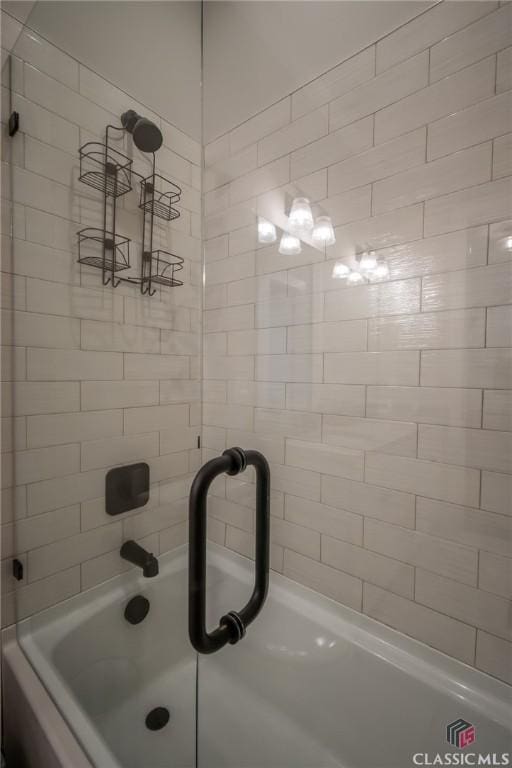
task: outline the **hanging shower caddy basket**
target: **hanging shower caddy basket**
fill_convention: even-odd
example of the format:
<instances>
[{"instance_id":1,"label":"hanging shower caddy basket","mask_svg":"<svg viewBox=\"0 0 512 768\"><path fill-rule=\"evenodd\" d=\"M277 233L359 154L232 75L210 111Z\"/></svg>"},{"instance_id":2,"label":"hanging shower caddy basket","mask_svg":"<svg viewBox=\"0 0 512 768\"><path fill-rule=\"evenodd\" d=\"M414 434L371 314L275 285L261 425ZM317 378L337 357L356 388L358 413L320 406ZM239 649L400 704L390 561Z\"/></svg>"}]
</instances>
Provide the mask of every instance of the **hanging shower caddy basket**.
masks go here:
<instances>
[{"instance_id":1,"label":"hanging shower caddy basket","mask_svg":"<svg viewBox=\"0 0 512 768\"><path fill-rule=\"evenodd\" d=\"M93 267L115 272L123 271L130 268L129 251L130 239L117 234L110 233L98 228L87 228L78 232L78 262ZM103 259L103 245L105 245L105 259Z\"/></svg>"},{"instance_id":2,"label":"hanging shower caddy basket","mask_svg":"<svg viewBox=\"0 0 512 768\"><path fill-rule=\"evenodd\" d=\"M132 160L117 150L98 142L88 142L79 149L80 163L80 171L79 180L111 197L116 198L125 194L132 189Z\"/></svg>"},{"instance_id":3,"label":"hanging shower caddy basket","mask_svg":"<svg viewBox=\"0 0 512 768\"><path fill-rule=\"evenodd\" d=\"M171 287L183 285L183 282L176 277L176 273L183 269L184 258L166 251L159 249L152 252L145 252L143 256L144 264L144 273L143 282L148 284L148 282Z\"/></svg>"},{"instance_id":4,"label":"hanging shower caddy basket","mask_svg":"<svg viewBox=\"0 0 512 768\"><path fill-rule=\"evenodd\" d=\"M156 173L140 181L140 200L139 207L150 215L153 210L154 215L167 221L174 220L180 216L180 211L174 206L179 202L182 191L180 187L167 179L160 174Z\"/></svg>"}]
</instances>

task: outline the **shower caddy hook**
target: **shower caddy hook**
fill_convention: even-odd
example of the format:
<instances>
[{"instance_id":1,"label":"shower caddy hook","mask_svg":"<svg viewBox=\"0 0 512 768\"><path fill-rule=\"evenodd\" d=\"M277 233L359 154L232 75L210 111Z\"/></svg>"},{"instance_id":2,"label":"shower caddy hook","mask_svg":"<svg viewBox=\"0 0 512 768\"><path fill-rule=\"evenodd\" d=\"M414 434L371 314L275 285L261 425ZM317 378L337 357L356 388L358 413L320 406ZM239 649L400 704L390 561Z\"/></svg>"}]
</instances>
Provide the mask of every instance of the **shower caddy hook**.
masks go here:
<instances>
[{"instance_id":1,"label":"shower caddy hook","mask_svg":"<svg viewBox=\"0 0 512 768\"><path fill-rule=\"evenodd\" d=\"M122 126L106 125L105 143L92 141L79 148L80 166L79 181L103 192L103 228L87 227L78 232L78 262L102 270L102 285L111 284L115 289L122 281L138 285L142 294L155 295L156 286L179 286L184 284L175 274L183 268L183 258L167 251L154 247L155 216L168 222L177 218L181 215L176 207L181 195L181 188L156 171L156 152L162 144L162 135L159 128L147 118L140 117L134 110L129 110L121 116ZM118 198L132 191L132 176L138 176L140 187L139 207L142 211L142 251L140 273L138 277L124 277L117 274L130 268L130 239L116 232L116 210ZM152 154L152 167L150 176L145 177L134 170L132 160L109 144L109 131L126 131L132 134L135 145L143 152Z\"/></svg>"}]
</instances>

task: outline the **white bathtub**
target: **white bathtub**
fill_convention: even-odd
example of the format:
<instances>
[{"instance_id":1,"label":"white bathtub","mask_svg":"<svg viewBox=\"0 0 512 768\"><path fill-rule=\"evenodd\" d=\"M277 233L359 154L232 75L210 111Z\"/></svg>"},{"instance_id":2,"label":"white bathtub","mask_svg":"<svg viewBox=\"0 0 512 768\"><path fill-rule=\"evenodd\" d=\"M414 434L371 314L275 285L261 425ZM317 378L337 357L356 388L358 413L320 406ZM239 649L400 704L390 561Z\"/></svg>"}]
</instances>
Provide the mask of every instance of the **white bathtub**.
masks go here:
<instances>
[{"instance_id":1,"label":"white bathtub","mask_svg":"<svg viewBox=\"0 0 512 768\"><path fill-rule=\"evenodd\" d=\"M243 640L197 662L187 637L187 551L182 548L162 558L159 578L145 580L133 571L19 624L18 640L53 701L57 703L87 757L96 768L196 768L203 768L408 768L417 764L427 766L437 753L509 753L512 747L512 688L455 661L283 577L273 573L268 601ZM251 591L252 562L212 545L209 551L208 597L212 628L227 610L240 608ZM461 717L476 728L476 742L462 751L446 743L446 726ZM138 626L129 625L122 614L129 598L142 592L151 602L150 615ZM155 706L165 706L172 712L169 724L157 733L147 730L144 716ZM62 768L75 768L75 762L62 760ZM196 691L198 699L196 732Z\"/></svg>"}]
</instances>

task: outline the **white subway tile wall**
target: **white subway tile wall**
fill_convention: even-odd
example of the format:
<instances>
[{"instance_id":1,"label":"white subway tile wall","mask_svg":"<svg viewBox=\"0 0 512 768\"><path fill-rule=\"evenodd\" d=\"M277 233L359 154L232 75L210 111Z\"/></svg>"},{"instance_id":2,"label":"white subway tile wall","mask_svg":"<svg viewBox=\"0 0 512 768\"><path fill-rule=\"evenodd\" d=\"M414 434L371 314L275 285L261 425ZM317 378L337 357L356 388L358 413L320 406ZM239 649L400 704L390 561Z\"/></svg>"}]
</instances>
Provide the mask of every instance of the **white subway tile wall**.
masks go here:
<instances>
[{"instance_id":1,"label":"white subway tile wall","mask_svg":"<svg viewBox=\"0 0 512 768\"><path fill-rule=\"evenodd\" d=\"M510 133L512 110L511 4L442 2L206 147L206 277L204 327L205 402L204 455L210 457L233 444L261 449L271 462L273 569L491 674L510 681L512 538L512 173ZM309 196L315 215L331 215L338 240L334 246L319 250L306 235L298 256L281 255L276 245L258 244L256 222L261 215L282 229L295 196ZM216 484L214 540L245 554L253 552L253 476L244 482ZM372 247L389 263L390 280L352 288L331 274L337 259L353 267L355 254ZM51 434L67 433L56 421ZM29 451L38 429L29 432Z\"/></svg>"},{"instance_id":2,"label":"white subway tile wall","mask_svg":"<svg viewBox=\"0 0 512 768\"><path fill-rule=\"evenodd\" d=\"M186 502L191 474L197 469L200 427L201 247L199 220L201 208L201 145L32 32L23 31L14 49L14 107L21 114L21 130L10 142L2 140L4 167L2 193L2 379L6 382L2 396L2 523L3 625L31 614L127 570L128 565L118 556L122 540L133 536L158 555L186 541ZM77 231L86 226L101 226L101 195L78 181L78 147L87 141L102 139L107 123L118 124L121 112L133 107L161 126L165 144L157 158L164 172L184 188L179 220L157 228L157 244L184 257L183 288L162 289L152 298L142 297L135 286L101 287L101 272L77 265ZM105 473L111 466L147 460L151 471L151 494L148 506L115 518L106 515L104 497ZM136 189L118 201L118 231L132 239L132 260L140 250L141 220ZM2 11L2 63L14 40L11 17ZM13 580L11 561L15 555L24 563L25 577L20 583ZM147 160L124 142L139 171L147 168ZM2 120L7 120L7 78L2 78ZM10 197L14 200L14 241L10 243ZM9 183L8 162L13 163L12 187Z\"/></svg>"},{"instance_id":3,"label":"white subway tile wall","mask_svg":"<svg viewBox=\"0 0 512 768\"><path fill-rule=\"evenodd\" d=\"M98 273L76 264L76 230L101 223L100 196L77 182L77 148L86 141L97 139L125 107L146 108L37 36L22 33L14 52L14 107L22 114L22 131L1 149L13 172L2 175L2 524L3 624L29 615L126 570L117 552L123 538L134 537L158 554L185 542L189 480L200 464L197 437L203 433L203 460L232 445L261 450L271 463L272 569L510 683L512 538L512 170L511 154L512 90L511 4L442 2L205 147L205 169L201 169L201 145L151 112L165 135L160 164L183 188L181 219L157 230L158 243L184 257L184 287L143 299L132 286L101 289ZM254 542L254 475L216 481L211 501L209 535L213 541L252 557ZM261 215L283 228L294 196L309 197L315 214L332 216L337 244L321 250L306 236L298 256L280 255L277 244L258 244L257 221ZM113 465L140 460L150 463L152 482L149 506L116 519L107 517L103 502L105 473ZM373 247L391 268L388 281L352 288L332 275L337 260L354 267L356 254ZM119 206L119 230L139 244L141 223L135 198L124 197ZM12 46L20 27L5 13L3 54ZM13 555L23 562L27 576L20 585L8 576ZM204 188L204 243L201 239L201 180ZM7 92L3 78L2 119L6 116ZM204 308L202 302L202 245L205 263ZM135 156L136 167L145 170L144 158Z\"/></svg>"}]
</instances>

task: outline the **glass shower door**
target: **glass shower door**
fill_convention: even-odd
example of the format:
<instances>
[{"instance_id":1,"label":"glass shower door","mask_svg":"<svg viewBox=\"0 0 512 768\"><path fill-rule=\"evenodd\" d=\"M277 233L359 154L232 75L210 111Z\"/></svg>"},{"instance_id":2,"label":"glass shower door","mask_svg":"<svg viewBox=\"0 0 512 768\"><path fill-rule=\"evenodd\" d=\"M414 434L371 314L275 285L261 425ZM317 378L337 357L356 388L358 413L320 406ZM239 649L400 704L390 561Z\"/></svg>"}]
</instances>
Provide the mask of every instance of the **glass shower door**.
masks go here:
<instances>
[{"instance_id":1,"label":"glass shower door","mask_svg":"<svg viewBox=\"0 0 512 768\"><path fill-rule=\"evenodd\" d=\"M510 589L512 456L512 360L510 331L512 228L510 138L510 7L446 3L427 9L412 3L204 3L204 187L203 459L234 446L262 451L272 467L272 569L352 609L355 621L362 614L469 666L511 683ZM347 661L348 693L306 714L320 678L328 691L329 663L317 665L317 679L304 673L309 661L328 653L330 638L310 625L303 645L284 624L294 628L293 617L268 605L240 643L199 659L199 761L202 766L309 766L329 765L329 735L315 741L322 718L349 743L359 735L361 753L392 711L381 691L358 684L370 681L373 662L366 660L354 677L340 644L332 651L332 673ZM222 478L211 492L208 532L214 543L251 560L254 554L253 477ZM212 626L248 592L249 582L226 567L220 594L212 587ZM458 710L436 725L430 712L416 734L434 734L436 749L444 745L446 725L465 715ZM362 689L376 706L369 733L359 728L365 717ZM407 739L405 732L392 743L383 735L391 765ZM390 698L410 689L404 680L385 689ZM347 710L354 715L352 734L344 719Z\"/></svg>"},{"instance_id":2,"label":"glass shower door","mask_svg":"<svg viewBox=\"0 0 512 768\"><path fill-rule=\"evenodd\" d=\"M126 93L96 61L94 68L80 61L77 38L66 32L125 25L123 35L140 35L140 16L153 31L170 22L163 4L61 4L52 19L52 4L37 3L24 23L12 15L14 4L2 11L2 423L2 626L15 625L19 644L87 755L98 768L196 767L196 657L188 641L186 542L189 479L197 464L200 427L200 235L196 227L200 202L200 143L180 130L145 104L146 92ZM178 253L183 261L183 286L156 279L148 296L140 291L143 216L140 179L151 173L152 155L139 150L121 124L121 114L135 106L164 137L156 168L186 188L178 213L165 197L153 224L153 251ZM105 501L106 477L111 468L144 462L150 467L149 501L113 517ZM130 242L131 269L116 270L115 282L98 267L104 242L108 257L116 248L110 211L117 190L115 231ZM137 174L109 162L84 184L84 145L105 147L106 127L113 124L108 149L112 158L123 155ZM131 539L158 558L160 575L146 578L120 555L121 546ZM80 259L78 232L94 230L86 259ZM133 599L146 601L146 615L130 619ZM6 124L11 113L19 113L19 129L9 138ZM42 28L61 36L56 46L38 31ZM191 75L188 99L201 88ZM173 21L192 32L182 16ZM108 181L122 176L124 186ZM106 175L107 201L102 195ZM119 276L135 279L118 283ZM109 214L106 228L104 202Z\"/></svg>"},{"instance_id":3,"label":"glass shower door","mask_svg":"<svg viewBox=\"0 0 512 768\"><path fill-rule=\"evenodd\" d=\"M324 260L326 247L314 244L310 235L300 239L287 232L287 213L294 198L321 199L325 184L320 174L291 183L282 169L289 159L258 163L257 135L260 116L211 141L205 138L203 255L205 259L203 346L203 457L205 461L235 446L260 451L271 465L271 568L282 572L284 563L280 534L294 527L285 522L284 489L314 499L310 472L290 469L289 478L285 462L285 445L280 420L287 417L287 391L304 405L290 407L289 415L295 422L288 434L305 435L311 418L306 412L312 395L307 382L318 381L318 360L310 353L313 318L318 314L318 297L311 296L312 264ZM301 663L310 653L302 638L293 637L297 619L282 603L266 602L242 641L198 658L198 768L323 768L340 765L320 743L310 722L306 690L311 681ZM226 613L245 604L250 597L254 576L256 501L256 483L252 467L237 475L219 477L212 486L208 508L209 564L207 602L208 629L212 630ZM208 123L206 92L214 75L215 63L204 58L203 122ZM290 104L271 107L276 130ZM291 690L302 705L292 709L286 692ZM290 327L290 352L307 354L287 354L287 327L300 323L300 327ZM292 341L293 330L303 331L304 340Z\"/></svg>"}]
</instances>

